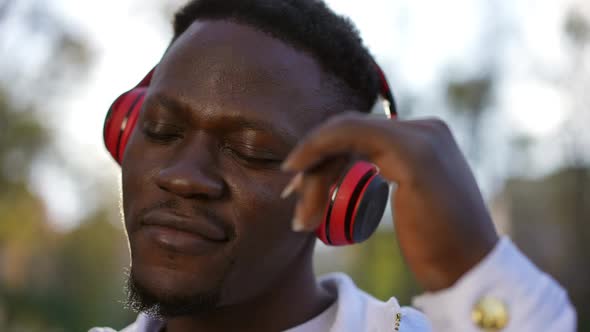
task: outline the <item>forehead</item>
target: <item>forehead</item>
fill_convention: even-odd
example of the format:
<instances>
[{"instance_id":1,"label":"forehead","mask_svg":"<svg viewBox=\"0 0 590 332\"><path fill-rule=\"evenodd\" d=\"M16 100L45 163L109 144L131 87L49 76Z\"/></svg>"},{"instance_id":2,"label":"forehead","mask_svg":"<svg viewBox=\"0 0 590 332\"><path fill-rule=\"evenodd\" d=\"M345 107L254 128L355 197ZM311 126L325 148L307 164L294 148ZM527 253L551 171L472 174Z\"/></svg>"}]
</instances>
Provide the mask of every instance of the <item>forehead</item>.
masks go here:
<instances>
[{"instance_id":1,"label":"forehead","mask_svg":"<svg viewBox=\"0 0 590 332\"><path fill-rule=\"evenodd\" d=\"M269 35L249 26L228 21L214 20L194 22L185 33L181 35L170 48L159 65L153 79L150 94L163 95L180 101L203 112L246 112L248 115L283 120L296 118L304 122L313 122L322 117L333 99L326 85L325 75L315 60L307 54Z\"/></svg>"}]
</instances>

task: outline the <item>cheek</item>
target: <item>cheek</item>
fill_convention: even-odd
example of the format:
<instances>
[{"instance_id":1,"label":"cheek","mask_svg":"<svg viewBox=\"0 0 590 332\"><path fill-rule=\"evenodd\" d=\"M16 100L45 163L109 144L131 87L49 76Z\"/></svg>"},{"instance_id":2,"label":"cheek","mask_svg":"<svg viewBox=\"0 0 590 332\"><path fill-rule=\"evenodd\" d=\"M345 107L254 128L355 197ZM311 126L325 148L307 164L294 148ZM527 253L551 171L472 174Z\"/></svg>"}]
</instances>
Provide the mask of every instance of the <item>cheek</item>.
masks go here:
<instances>
[{"instance_id":1,"label":"cheek","mask_svg":"<svg viewBox=\"0 0 590 332\"><path fill-rule=\"evenodd\" d=\"M294 200L285 200L280 198L280 194L284 186L288 182L288 177L281 174L277 174L272 177L259 177L245 176L241 177L241 183L236 186L234 200L234 215L238 225L236 225L238 238L241 235L262 240L290 235L290 223L294 208Z\"/></svg>"},{"instance_id":2,"label":"cheek","mask_svg":"<svg viewBox=\"0 0 590 332\"><path fill-rule=\"evenodd\" d=\"M290 178L289 176L277 175L281 179L272 181L243 177L242 181L234 193L234 215L236 223L236 246L235 251L236 257L235 264L227 280L223 298L225 303L235 303L264 292L289 270L301 263L300 259L312 234L291 232L291 223L294 206L294 199L284 200L280 198L280 193Z\"/></svg>"},{"instance_id":3,"label":"cheek","mask_svg":"<svg viewBox=\"0 0 590 332\"><path fill-rule=\"evenodd\" d=\"M150 157L141 146L142 142L141 136L136 128L132 134L126 148L121 165L122 207L125 218L125 224L129 232L132 228L128 221L132 213L137 210L133 207L143 207L142 202L147 199L147 194L149 193L150 179L156 170L155 163L151 161Z\"/></svg>"}]
</instances>

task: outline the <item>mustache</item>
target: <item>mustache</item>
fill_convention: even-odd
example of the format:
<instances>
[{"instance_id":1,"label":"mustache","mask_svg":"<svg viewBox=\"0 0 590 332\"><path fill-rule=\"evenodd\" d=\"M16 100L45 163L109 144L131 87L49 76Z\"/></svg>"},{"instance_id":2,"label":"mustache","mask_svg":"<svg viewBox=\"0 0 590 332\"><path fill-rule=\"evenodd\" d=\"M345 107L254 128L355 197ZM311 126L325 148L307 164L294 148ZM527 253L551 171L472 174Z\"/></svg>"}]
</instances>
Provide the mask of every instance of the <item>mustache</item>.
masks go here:
<instances>
[{"instance_id":1,"label":"mustache","mask_svg":"<svg viewBox=\"0 0 590 332\"><path fill-rule=\"evenodd\" d=\"M223 229L227 235L229 240L235 239L236 235L235 228L233 224L212 210L198 205L191 205L189 209L189 213L187 213L178 200L172 200L161 201L151 206L140 209L136 216L137 223L136 226L142 224L148 214L155 211L163 210L167 210L174 214L191 219L203 218L215 224Z\"/></svg>"}]
</instances>

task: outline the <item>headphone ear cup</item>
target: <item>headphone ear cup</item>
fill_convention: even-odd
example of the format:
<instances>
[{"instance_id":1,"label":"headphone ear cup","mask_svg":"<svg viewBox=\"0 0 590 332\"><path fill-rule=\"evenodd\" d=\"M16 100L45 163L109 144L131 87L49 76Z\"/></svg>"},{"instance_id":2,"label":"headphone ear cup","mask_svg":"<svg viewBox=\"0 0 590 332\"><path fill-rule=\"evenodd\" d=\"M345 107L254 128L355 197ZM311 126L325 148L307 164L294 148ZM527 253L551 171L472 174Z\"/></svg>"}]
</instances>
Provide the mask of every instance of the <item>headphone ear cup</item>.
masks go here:
<instances>
[{"instance_id":1,"label":"headphone ear cup","mask_svg":"<svg viewBox=\"0 0 590 332\"><path fill-rule=\"evenodd\" d=\"M329 203L322 223L316 231L317 237L326 244L335 246L352 244L361 242L367 239L375 230L380 221L386 206L388 194L388 184L378 175L378 170L373 164L363 161L357 161L331 190Z\"/></svg>"},{"instance_id":2,"label":"headphone ear cup","mask_svg":"<svg viewBox=\"0 0 590 332\"><path fill-rule=\"evenodd\" d=\"M123 94L116 99L111 106L106 116L103 128L103 137L106 148L114 159L120 165L122 161L126 145L132 133L141 110L146 93L156 68L155 66L142 80L135 88Z\"/></svg>"},{"instance_id":3,"label":"headphone ear cup","mask_svg":"<svg viewBox=\"0 0 590 332\"><path fill-rule=\"evenodd\" d=\"M106 148L117 163L121 164L127 142L134 128L145 98L146 88L136 88L125 93L115 100L106 116L103 131L103 136Z\"/></svg>"},{"instance_id":4,"label":"headphone ear cup","mask_svg":"<svg viewBox=\"0 0 590 332\"><path fill-rule=\"evenodd\" d=\"M375 175L369 182L360 196L353 215L354 221L351 229L348 230L351 234L354 243L359 243L364 241L370 237L376 230L383 216L387 204L389 192L389 185L382 177Z\"/></svg>"}]
</instances>

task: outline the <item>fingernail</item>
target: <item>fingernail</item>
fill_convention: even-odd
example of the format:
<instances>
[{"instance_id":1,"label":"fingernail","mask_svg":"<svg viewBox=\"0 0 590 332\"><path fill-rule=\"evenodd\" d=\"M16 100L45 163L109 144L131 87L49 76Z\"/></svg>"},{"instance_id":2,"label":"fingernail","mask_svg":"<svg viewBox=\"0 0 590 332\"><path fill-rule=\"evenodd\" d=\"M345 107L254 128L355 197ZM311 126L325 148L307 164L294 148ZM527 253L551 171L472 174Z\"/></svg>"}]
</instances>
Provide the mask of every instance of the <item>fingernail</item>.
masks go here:
<instances>
[{"instance_id":1,"label":"fingernail","mask_svg":"<svg viewBox=\"0 0 590 332\"><path fill-rule=\"evenodd\" d=\"M282 163L280 167L282 171L287 171L291 170L292 164L291 159L287 159Z\"/></svg>"},{"instance_id":2,"label":"fingernail","mask_svg":"<svg viewBox=\"0 0 590 332\"><path fill-rule=\"evenodd\" d=\"M282 192L280 196L283 200L284 199L290 196L301 184L303 177L303 173L300 172L293 177L287 185Z\"/></svg>"},{"instance_id":3,"label":"fingernail","mask_svg":"<svg viewBox=\"0 0 590 332\"><path fill-rule=\"evenodd\" d=\"M304 230L305 228L305 226L301 220L302 219L296 218L294 218L292 222L292 230L295 232L300 232Z\"/></svg>"},{"instance_id":4,"label":"fingernail","mask_svg":"<svg viewBox=\"0 0 590 332\"><path fill-rule=\"evenodd\" d=\"M306 231L310 231L315 229L311 227L318 227L320 224L323 218L323 214L319 214L315 215L314 216L307 219L306 218L307 222L303 221L305 220L299 217L300 213L296 213L296 214L292 222L292 227L293 231L297 232Z\"/></svg>"}]
</instances>

